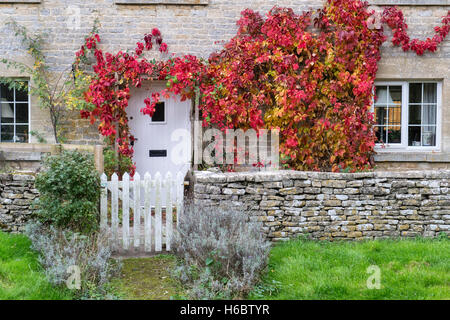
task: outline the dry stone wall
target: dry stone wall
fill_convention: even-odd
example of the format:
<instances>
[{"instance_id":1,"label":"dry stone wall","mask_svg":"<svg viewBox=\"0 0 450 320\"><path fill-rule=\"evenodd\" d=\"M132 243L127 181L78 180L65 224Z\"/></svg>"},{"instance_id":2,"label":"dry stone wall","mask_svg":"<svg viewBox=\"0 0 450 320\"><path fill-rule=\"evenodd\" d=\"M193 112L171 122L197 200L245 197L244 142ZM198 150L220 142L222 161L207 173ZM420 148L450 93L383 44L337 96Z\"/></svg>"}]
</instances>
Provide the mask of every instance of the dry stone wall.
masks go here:
<instances>
[{"instance_id":1,"label":"dry stone wall","mask_svg":"<svg viewBox=\"0 0 450 320\"><path fill-rule=\"evenodd\" d=\"M0 176L0 231L15 232L21 231L32 212L32 205L34 201L38 196L38 191L35 189L34 184L35 177L31 174L20 173L14 174L8 174L2 173Z\"/></svg>"},{"instance_id":2,"label":"dry stone wall","mask_svg":"<svg viewBox=\"0 0 450 320\"><path fill-rule=\"evenodd\" d=\"M247 173L224 173L194 172L193 200L195 204L203 206L219 206L225 208L237 208L249 215L251 221L262 221L264 231L269 239L276 241L291 239L306 233L314 239L331 240L343 239L348 240L425 236L423 237L436 237L441 231L450 234L450 201L449 186L450 170L436 171L384 172L352 173L325 173L284 171Z\"/></svg>"},{"instance_id":3,"label":"dry stone wall","mask_svg":"<svg viewBox=\"0 0 450 320\"><path fill-rule=\"evenodd\" d=\"M382 172L373 172L348 174L285 171L228 173L194 172L192 195L195 204L205 206L218 206L224 208L236 208L249 215L249 220L262 222L264 231L269 239L276 241L291 239L308 233L314 239L344 240L407 237L435 237L442 232L450 234L450 199L449 186L450 170L436 171ZM1 173L0 178L0 230L11 232L21 231L32 212L32 204L39 194L34 185L35 175L27 173Z\"/></svg>"}]
</instances>

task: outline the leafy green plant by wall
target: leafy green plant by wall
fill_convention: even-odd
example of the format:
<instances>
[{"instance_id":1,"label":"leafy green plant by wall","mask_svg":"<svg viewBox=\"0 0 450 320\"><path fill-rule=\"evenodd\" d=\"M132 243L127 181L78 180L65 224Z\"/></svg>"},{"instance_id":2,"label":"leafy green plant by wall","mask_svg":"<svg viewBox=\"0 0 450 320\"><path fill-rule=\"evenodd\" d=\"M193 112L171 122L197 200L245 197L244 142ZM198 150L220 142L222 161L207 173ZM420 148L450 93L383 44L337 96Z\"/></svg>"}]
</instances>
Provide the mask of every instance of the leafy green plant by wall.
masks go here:
<instances>
[{"instance_id":1,"label":"leafy green plant by wall","mask_svg":"<svg viewBox=\"0 0 450 320\"><path fill-rule=\"evenodd\" d=\"M188 206L182 216L174 241L175 254L183 261L175 272L176 276L189 288L189 297L195 299L222 299L243 298L259 280L261 272L265 269L268 258L270 244L266 241L259 224L255 222L248 222L248 217L246 213L241 211L214 207L210 208Z\"/></svg>"},{"instance_id":2,"label":"leafy green plant by wall","mask_svg":"<svg viewBox=\"0 0 450 320\"><path fill-rule=\"evenodd\" d=\"M37 176L36 181L36 187L40 193L36 215L39 221L62 228L66 228L78 232L89 233L98 229L99 223L98 204L100 193L100 179L94 163L93 156L89 154L81 153L77 151L63 151L61 154L48 156L44 161L44 171Z\"/></svg>"},{"instance_id":3,"label":"leafy green plant by wall","mask_svg":"<svg viewBox=\"0 0 450 320\"><path fill-rule=\"evenodd\" d=\"M128 171L133 166L133 162L131 158L126 157L122 156L115 151L111 146L104 148L103 155L104 153L104 170L105 174L109 177L116 173L120 173L120 177L124 173Z\"/></svg>"},{"instance_id":4,"label":"leafy green plant by wall","mask_svg":"<svg viewBox=\"0 0 450 320\"><path fill-rule=\"evenodd\" d=\"M41 133L37 131L32 130L31 132L30 130L30 134L36 138L39 143L46 144L47 142L47 141L42 133Z\"/></svg>"}]
</instances>

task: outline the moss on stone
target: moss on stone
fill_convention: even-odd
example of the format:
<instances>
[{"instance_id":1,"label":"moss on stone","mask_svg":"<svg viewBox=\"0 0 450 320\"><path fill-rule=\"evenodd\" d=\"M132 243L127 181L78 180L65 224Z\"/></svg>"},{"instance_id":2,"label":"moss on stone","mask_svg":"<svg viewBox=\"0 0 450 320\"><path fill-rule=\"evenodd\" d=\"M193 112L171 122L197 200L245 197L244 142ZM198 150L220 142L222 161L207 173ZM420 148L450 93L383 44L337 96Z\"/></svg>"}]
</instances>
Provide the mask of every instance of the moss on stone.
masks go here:
<instances>
[{"instance_id":1,"label":"moss on stone","mask_svg":"<svg viewBox=\"0 0 450 320\"><path fill-rule=\"evenodd\" d=\"M127 300L168 300L174 297L183 295L183 287L178 281L171 276L171 272L175 266L176 258L170 255L161 255L149 258L140 258L124 259L121 276L113 281L112 283L120 297Z\"/></svg>"}]
</instances>

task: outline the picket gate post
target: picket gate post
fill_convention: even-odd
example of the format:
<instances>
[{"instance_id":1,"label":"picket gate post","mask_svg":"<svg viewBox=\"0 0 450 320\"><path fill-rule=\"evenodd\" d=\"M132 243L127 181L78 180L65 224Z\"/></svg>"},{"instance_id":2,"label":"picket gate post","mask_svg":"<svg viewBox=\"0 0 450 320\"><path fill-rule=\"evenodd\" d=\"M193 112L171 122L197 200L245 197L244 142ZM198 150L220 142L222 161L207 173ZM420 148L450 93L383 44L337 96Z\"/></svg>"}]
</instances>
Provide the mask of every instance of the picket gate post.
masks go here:
<instances>
[{"instance_id":1,"label":"picket gate post","mask_svg":"<svg viewBox=\"0 0 450 320\"><path fill-rule=\"evenodd\" d=\"M177 173L176 184L176 196L177 216L177 226L178 228L183 214L183 206L184 186L183 184L184 178L180 171Z\"/></svg>"},{"instance_id":2,"label":"picket gate post","mask_svg":"<svg viewBox=\"0 0 450 320\"><path fill-rule=\"evenodd\" d=\"M170 251L171 249L171 242L173 230L173 207L172 203L173 185L174 185L171 172L167 172L165 179L166 193L166 238L165 236L166 251Z\"/></svg>"},{"instance_id":3,"label":"picket gate post","mask_svg":"<svg viewBox=\"0 0 450 320\"><path fill-rule=\"evenodd\" d=\"M162 182L161 175L158 171L155 177L155 251L157 252L161 252L162 250L162 215L161 209L162 204L161 193L161 186Z\"/></svg>"},{"instance_id":4,"label":"picket gate post","mask_svg":"<svg viewBox=\"0 0 450 320\"><path fill-rule=\"evenodd\" d=\"M135 173L134 177L133 186L134 205L133 228L134 247L137 249L140 247L140 234L141 204L140 198L141 190L141 182L139 173Z\"/></svg>"},{"instance_id":5,"label":"picket gate post","mask_svg":"<svg viewBox=\"0 0 450 320\"><path fill-rule=\"evenodd\" d=\"M144 189L145 193L144 202L144 234L145 252L150 252L151 250L152 240L151 238L152 234L152 216L151 199L151 195L150 193L152 181L151 180L151 175L147 172L144 176Z\"/></svg>"},{"instance_id":6,"label":"picket gate post","mask_svg":"<svg viewBox=\"0 0 450 320\"><path fill-rule=\"evenodd\" d=\"M118 198L119 194L118 185L118 177L116 173L114 173L111 178L111 199L112 197L111 205L112 235L113 248L117 248L118 234Z\"/></svg>"},{"instance_id":7,"label":"picket gate post","mask_svg":"<svg viewBox=\"0 0 450 320\"><path fill-rule=\"evenodd\" d=\"M107 204L108 196L107 198L108 193L107 182L107 177L105 173L104 172L101 176L101 189L100 210L100 229L101 231L106 233L107 232L108 222L107 211L108 209Z\"/></svg>"},{"instance_id":8,"label":"picket gate post","mask_svg":"<svg viewBox=\"0 0 450 320\"><path fill-rule=\"evenodd\" d=\"M128 250L129 248L129 199L130 201L129 194L129 183L130 177L128 173L125 173L122 178L122 211L123 209L122 216L122 232L123 246L124 250Z\"/></svg>"}]
</instances>

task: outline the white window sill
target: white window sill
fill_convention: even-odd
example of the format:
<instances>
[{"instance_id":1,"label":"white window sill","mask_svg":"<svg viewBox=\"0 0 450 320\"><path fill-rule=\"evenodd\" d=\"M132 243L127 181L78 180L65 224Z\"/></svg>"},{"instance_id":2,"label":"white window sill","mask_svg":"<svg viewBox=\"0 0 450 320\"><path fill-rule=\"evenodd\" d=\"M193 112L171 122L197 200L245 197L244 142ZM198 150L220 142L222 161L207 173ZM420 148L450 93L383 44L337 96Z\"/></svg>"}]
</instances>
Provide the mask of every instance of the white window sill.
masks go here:
<instances>
[{"instance_id":1,"label":"white window sill","mask_svg":"<svg viewBox=\"0 0 450 320\"><path fill-rule=\"evenodd\" d=\"M116 0L113 2L117 5L207 5L209 4L209 0Z\"/></svg>"},{"instance_id":2,"label":"white window sill","mask_svg":"<svg viewBox=\"0 0 450 320\"><path fill-rule=\"evenodd\" d=\"M43 1L39 0L0 0L0 4L18 4L22 3L31 4L39 4Z\"/></svg>"},{"instance_id":3,"label":"white window sill","mask_svg":"<svg viewBox=\"0 0 450 320\"><path fill-rule=\"evenodd\" d=\"M396 6L426 6L445 5L449 5L449 0L369 0L369 4L374 5Z\"/></svg>"},{"instance_id":4,"label":"white window sill","mask_svg":"<svg viewBox=\"0 0 450 320\"><path fill-rule=\"evenodd\" d=\"M415 147L413 146L403 147L405 146L385 145L384 147L380 145L376 145L374 150L378 153L430 153L428 152L440 153L441 151L440 147L432 146L428 147L424 146L419 146Z\"/></svg>"},{"instance_id":5,"label":"white window sill","mask_svg":"<svg viewBox=\"0 0 450 320\"><path fill-rule=\"evenodd\" d=\"M450 163L450 153L434 152L429 151L429 152L406 151L396 152L380 152L379 150L375 150L379 153L374 156L375 162L427 162L446 163Z\"/></svg>"}]
</instances>

